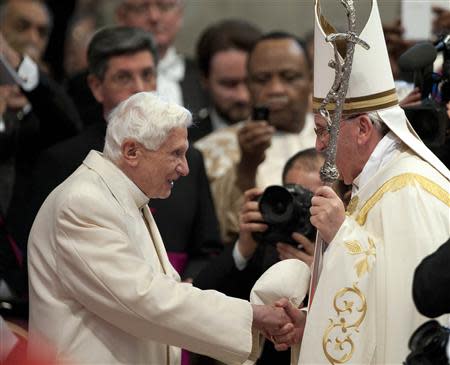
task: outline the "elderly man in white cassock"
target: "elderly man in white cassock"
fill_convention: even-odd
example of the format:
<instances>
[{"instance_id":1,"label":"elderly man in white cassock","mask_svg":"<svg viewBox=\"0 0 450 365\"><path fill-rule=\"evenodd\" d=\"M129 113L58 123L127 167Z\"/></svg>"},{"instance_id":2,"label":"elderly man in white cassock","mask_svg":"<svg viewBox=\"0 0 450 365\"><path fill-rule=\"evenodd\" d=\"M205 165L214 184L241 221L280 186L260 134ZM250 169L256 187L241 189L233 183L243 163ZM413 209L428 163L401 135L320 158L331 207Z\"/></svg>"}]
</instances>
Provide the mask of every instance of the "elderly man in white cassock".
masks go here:
<instances>
[{"instance_id":1,"label":"elderly man in white cassock","mask_svg":"<svg viewBox=\"0 0 450 365\"><path fill-rule=\"evenodd\" d=\"M356 44L351 73L337 140L336 164L341 178L347 184L353 184L352 197L346 211L342 202L331 188L323 186L317 190L312 201L311 220L327 245L323 257L321 274L307 313L298 311L297 316L301 329L306 318L298 364L401 364L409 353L408 341L415 329L427 319L416 310L412 296L412 282L414 270L423 258L437 249L450 235L450 172L443 164L421 141L409 123L398 103L382 30L377 1L373 0L370 16L359 37L370 45L369 51ZM326 120L318 114L319 107L332 86L335 75L328 62L334 58L333 44L326 42L325 37L334 31L323 15L317 0L315 11L314 101L316 133L316 148L322 152L329 147L330 138ZM300 278L292 278L292 286L298 287ZM331 113L336 105L327 105Z\"/></svg>"}]
</instances>

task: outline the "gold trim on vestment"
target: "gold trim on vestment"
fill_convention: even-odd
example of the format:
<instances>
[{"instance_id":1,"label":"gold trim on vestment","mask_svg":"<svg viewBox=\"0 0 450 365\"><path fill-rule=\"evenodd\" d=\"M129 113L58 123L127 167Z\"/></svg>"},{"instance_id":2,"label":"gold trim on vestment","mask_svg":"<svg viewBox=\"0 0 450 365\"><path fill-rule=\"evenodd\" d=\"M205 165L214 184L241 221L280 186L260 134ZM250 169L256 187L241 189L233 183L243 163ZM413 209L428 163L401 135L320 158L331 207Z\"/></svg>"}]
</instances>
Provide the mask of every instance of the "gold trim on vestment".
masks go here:
<instances>
[{"instance_id":1,"label":"gold trim on vestment","mask_svg":"<svg viewBox=\"0 0 450 365\"><path fill-rule=\"evenodd\" d=\"M371 196L360 210L356 218L356 222L360 225L364 225L367 219L368 213L383 196L386 192L394 192L403 188L408 185L419 184L424 190L428 192L448 206L450 207L450 193L434 182L420 175L412 173L406 173L392 178L382 185L375 194Z\"/></svg>"},{"instance_id":2,"label":"gold trim on vestment","mask_svg":"<svg viewBox=\"0 0 450 365\"><path fill-rule=\"evenodd\" d=\"M341 364L345 363L351 359L355 350L355 344L352 336L359 333L359 328L365 319L367 311L367 304L365 296L358 287L359 280L351 287L345 287L339 290L336 294L333 301L333 305L336 315L334 319L330 318L330 323L323 336L322 344L324 353L326 357L331 364ZM357 260L354 266L358 279L371 271L373 267L369 261L371 257L375 260L376 254L376 249L374 241L369 236L367 251L357 240L347 241L344 244L347 250L350 255L364 255Z\"/></svg>"},{"instance_id":3,"label":"gold trim on vestment","mask_svg":"<svg viewBox=\"0 0 450 365\"><path fill-rule=\"evenodd\" d=\"M397 94L395 89L392 89L378 93L364 96L361 97L346 98L343 108L343 115L347 115L356 113L367 112L371 111L385 108L393 106L398 104L398 99ZM321 105L323 98L313 97L313 112L317 114ZM330 103L326 105L326 110L333 111L335 108L335 103Z\"/></svg>"}]
</instances>

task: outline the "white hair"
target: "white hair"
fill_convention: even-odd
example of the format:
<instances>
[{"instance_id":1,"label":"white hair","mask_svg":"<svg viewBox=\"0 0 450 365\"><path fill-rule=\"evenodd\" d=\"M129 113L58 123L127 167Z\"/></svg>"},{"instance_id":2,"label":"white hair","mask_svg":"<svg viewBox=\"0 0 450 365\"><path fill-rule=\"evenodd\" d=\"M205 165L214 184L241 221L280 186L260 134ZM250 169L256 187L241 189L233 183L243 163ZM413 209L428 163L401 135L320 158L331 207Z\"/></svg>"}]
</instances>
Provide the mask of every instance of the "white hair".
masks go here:
<instances>
[{"instance_id":1,"label":"white hair","mask_svg":"<svg viewBox=\"0 0 450 365\"><path fill-rule=\"evenodd\" d=\"M376 130L378 130L381 135L382 136L386 135L390 130L381 117L378 113L377 111L372 111L367 113L368 116Z\"/></svg>"},{"instance_id":2,"label":"white hair","mask_svg":"<svg viewBox=\"0 0 450 365\"><path fill-rule=\"evenodd\" d=\"M141 92L133 95L114 108L107 118L108 124L106 133L104 151L103 149L104 156L113 161L117 161L121 155L121 145L126 138L133 139L141 144L146 148L150 150L157 150L166 139L172 129L180 127L189 127L192 123L192 117L190 112L186 109L174 103L164 101L154 92Z\"/></svg>"}]
</instances>

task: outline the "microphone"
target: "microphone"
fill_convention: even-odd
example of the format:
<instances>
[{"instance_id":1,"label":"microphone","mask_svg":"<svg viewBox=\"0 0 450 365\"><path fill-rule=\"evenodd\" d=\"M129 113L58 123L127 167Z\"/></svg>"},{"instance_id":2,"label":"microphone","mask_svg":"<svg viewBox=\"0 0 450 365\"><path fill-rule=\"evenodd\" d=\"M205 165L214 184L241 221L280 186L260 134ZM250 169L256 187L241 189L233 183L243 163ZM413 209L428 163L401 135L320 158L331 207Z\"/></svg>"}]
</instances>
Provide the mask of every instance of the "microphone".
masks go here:
<instances>
[{"instance_id":1,"label":"microphone","mask_svg":"<svg viewBox=\"0 0 450 365\"><path fill-rule=\"evenodd\" d=\"M450 34L448 34L444 36L438 41L436 43L434 46L438 52L444 50L450 50Z\"/></svg>"},{"instance_id":2,"label":"microphone","mask_svg":"<svg viewBox=\"0 0 450 365\"><path fill-rule=\"evenodd\" d=\"M401 55L398 60L398 64L400 68L404 71L413 71L421 69L427 66L432 64L435 60L437 56L437 51L434 45L430 42L422 42L417 44L410 48Z\"/></svg>"}]
</instances>

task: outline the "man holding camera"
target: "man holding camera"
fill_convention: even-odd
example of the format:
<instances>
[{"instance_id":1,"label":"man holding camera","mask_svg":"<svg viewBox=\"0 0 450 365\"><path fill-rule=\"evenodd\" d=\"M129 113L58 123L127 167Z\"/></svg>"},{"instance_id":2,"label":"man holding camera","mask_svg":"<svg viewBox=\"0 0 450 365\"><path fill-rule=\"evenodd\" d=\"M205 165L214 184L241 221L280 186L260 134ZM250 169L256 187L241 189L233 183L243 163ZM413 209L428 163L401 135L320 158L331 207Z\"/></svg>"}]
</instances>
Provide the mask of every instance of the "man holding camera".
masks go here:
<instances>
[{"instance_id":1,"label":"man holding camera","mask_svg":"<svg viewBox=\"0 0 450 365\"><path fill-rule=\"evenodd\" d=\"M203 152L224 242L234 242L239 231L239 211L244 200L244 192L256 186L263 188L267 186L281 183L280 177L284 163L296 152L314 146L314 139L312 115L308 113L311 82L310 64L302 43L294 36L287 33L276 32L263 35L250 51L247 65L248 71L248 84L253 107L266 107L269 113L265 120L255 115L251 119L213 133L198 141L195 145Z\"/></svg>"}]
</instances>

